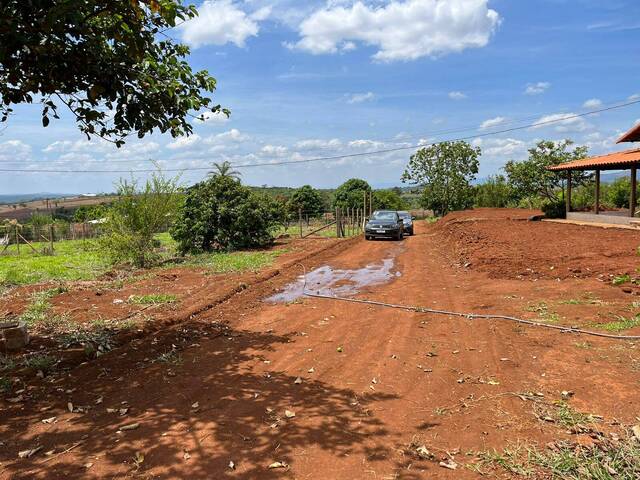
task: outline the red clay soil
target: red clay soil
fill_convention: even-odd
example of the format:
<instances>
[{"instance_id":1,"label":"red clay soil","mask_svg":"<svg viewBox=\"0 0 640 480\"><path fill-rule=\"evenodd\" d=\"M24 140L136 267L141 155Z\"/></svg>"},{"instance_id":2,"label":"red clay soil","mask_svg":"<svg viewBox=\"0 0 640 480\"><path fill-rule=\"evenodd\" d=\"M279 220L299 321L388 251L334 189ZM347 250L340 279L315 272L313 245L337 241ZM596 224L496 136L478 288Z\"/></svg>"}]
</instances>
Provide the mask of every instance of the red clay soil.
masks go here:
<instances>
[{"instance_id":1,"label":"red clay soil","mask_svg":"<svg viewBox=\"0 0 640 480\"><path fill-rule=\"evenodd\" d=\"M75 478L384 479L480 478L463 465L473 463L476 453L517 443L543 445L561 439L590 443L589 435L571 433L556 423L538 419L542 412L551 412L564 391L574 392L568 402L575 410L603 416L593 428L608 431L636 422L640 356L635 342L608 340L501 322L432 315L333 300L305 298L289 304L268 304L262 300L297 278L301 269L292 263L270 279L249 286L218 305L70 371L27 380L21 392L3 400L0 415L0 478L51 479ZM308 267L360 268L393 257L398 275L386 284L363 288L358 297L460 311L495 312L536 318L551 312L588 328L619 313L638 314L634 298L594 275L582 278L514 275L523 260L516 254L529 243L537 270L546 263L560 269L586 250L567 250L567 259L555 257L558 239L572 245L587 234L601 250L625 240L628 251L636 248L636 237L619 237L608 230L510 220L511 212L474 211L446 218L442 225L418 225L417 235L401 242L349 240L302 261ZM494 241L484 223L488 222L518 245L494 250L505 275L477 261L481 245L457 261L459 239L476 235ZM620 257L598 259L608 272L619 268ZM422 460L416 450L424 445L434 457ZM19 452L42 447L29 457L19 459ZM468 258L472 261L467 268L452 267ZM442 461L450 465L458 463L456 471L438 465ZM558 234L545 238L542 228ZM524 236L510 234L516 228Z\"/></svg>"},{"instance_id":2,"label":"red clay soil","mask_svg":"<svg viewBox=\"0 0 640 480\"><path fill-rule=\"evenodd\" d=\"M635 274L638 261L637 249L640 244L640 231L613 228L607 229L547 222L529 222L528 218L541 212L530 210L507 210L479 209L453 213L438 223L435 229L443 241L453 245L454 258L463 265L485 272L492 278L547 278L551 279L584 278L601 275L609 277L624 274Z\"/></svg>"}]
</instances>

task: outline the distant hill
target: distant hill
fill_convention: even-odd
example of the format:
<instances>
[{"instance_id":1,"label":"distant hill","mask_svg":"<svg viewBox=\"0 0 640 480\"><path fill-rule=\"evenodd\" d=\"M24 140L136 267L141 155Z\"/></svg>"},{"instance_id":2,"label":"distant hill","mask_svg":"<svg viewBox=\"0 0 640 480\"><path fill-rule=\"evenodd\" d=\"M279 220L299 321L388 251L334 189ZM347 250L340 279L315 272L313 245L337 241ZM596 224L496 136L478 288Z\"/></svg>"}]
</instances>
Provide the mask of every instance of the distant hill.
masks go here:
<instances>
[{"instance_id":1,"label":"distant hill","mask_svg":"<svg viewBox=\"0 0 640 480\"><path fill-rule=\"evenodd\" d=\"M0 194L0 204L2 205L7 204L22 203L36 200L59 198L76 196L77 194L54 193L46 192L38 192L40 193L20 194Z\"/></svg>"}]
</instances>

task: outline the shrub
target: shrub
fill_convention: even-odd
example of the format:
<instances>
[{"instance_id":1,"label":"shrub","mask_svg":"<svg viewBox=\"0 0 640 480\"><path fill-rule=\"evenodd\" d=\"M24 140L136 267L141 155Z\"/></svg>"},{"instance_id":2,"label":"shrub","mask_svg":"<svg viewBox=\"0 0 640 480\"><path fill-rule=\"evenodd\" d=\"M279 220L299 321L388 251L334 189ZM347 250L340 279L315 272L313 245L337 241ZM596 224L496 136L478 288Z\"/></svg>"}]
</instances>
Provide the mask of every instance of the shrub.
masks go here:
<instances>
[{"instance_id":1,"label":"shrub","mask_svg":"<svg viewBox=\"0 0 640 480\"><path fill-rule=\"evenodd\" d=\"M348 180L338 187L335 192L334 203L334 207L349 208L362 208L365 200L364 194L367 193L367 203L368 201L368 196L371 191L371 187L365 180L354 178Z\"/></svg>"},{"instance_id":2,"label":"shrub","mask_svg":"<svg viewBox=\"0 0 640 480\"><path fill-rule=\"evenodd\" d=\"M566 208L565 203L558 201L552 202L547 202L543 204L541 208L543 212L547 218L566 218Z\"/></svg>"},{"instance_id":3,"label":"shrub","mask_svg":"<svg viewBox=\"0 0 640 480\"><path fill-rule=\"evenodd\" d=\"M129 261L138 267L148 267L156 257L154 250L160 244L153 236L168 225L174 216L180 201L178 178L168 179L159 171L151 175L150 179L146 181L144 187L140 188L135 180L129 181L121 180L118 186L118 198L109 211L105 228L106 235L101 238L101 244L105 247L113 262L120 262Z\"/></svg>"},{"instance_id":4,"label":"shrub","mask_svg":"<svg viewBox=\"0 0 640 480\"><path fill-rule=\"evenodd\" d=\"M186 198L179 212L177 220L171 230L171 234L178 244L178 249L182 254L239 249L264 246L272 242L273 238L272 234L281 223L284 214L282 204L269 197L255 193L233 178L222 176L214 176L189 188L186 193Z\"/></svg>"},{"instance_id":5,"label":"shrub","mask_svg":"<svg viewBox=\"0 0 640 480\"><path fill-rule=\"evenodd\" d=\"M514 205L516 197L514 191L507 182L504 176L500 175L489 176L484 183L479 184L474 187L474 205L477 207L488 207L503 208Z\"/></svg>"},{"instance_id":6,"label":"shrub","mask_svg":"<svg viewBox=\"0 0 640 480\"><path fill-rule=\"evenodd\" d=\"M294 215L298 215L299 210L311 216L319 216L324 210L324 202L322 197L318 191L309 185L304 185L293 192L287 203L287 210Z\"/></svg>"}]
</instances>

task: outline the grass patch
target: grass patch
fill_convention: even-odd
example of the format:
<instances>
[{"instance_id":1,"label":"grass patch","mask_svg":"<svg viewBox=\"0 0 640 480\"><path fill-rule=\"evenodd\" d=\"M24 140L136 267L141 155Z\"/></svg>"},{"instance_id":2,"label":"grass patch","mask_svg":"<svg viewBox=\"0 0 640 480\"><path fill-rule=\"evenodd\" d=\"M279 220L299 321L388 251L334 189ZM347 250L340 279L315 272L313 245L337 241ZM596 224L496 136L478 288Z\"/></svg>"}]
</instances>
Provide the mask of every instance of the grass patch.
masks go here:
<instances>
[{"instance_id":1,"label":"grass patch","mask_svg":"<svg viewBox=\"0 0 640 480\"><path fill-rule=\"evenodd\" d=\"M624 284L627 283L631 282L632 279L631 279L630 275L626 274L618 276L616 276L612 281L613 285L619 286Z\"/></svg>"},{"instance_id":2,"label":"grass patch","mask_svg":"<svg viewBox=\"0 0 640 480\"><path fill-rule=\"evenodd\" d=\"M608 438L602 435L593 445L586 446L566 441L554 442L553 447L542 450L535 446L519 447L512 449L506 449L502 452L483 452L478 455L479 462L475 465L480 471L484 467L500 468L524 478L544 478L568 480L634 480L640 478L640 443L630 432L626 432L623 439Z\"/></svg>"},{"instance_id":3,"label":"grass patch","mask_svg":"<svg viewBox=\"0 0 640 480\"><path fill-rule=\"evenodd\" d=\"M619 332L634 328L640 326L640 315L635 315L637 316L628 318L623 316L616 316L617 320L611 322L594 324L596 327L612 332Z\"/></svg>"},{"instance_id":4,"label":"grass patch","mask_svg":"<svg viewBox=\"0 0 640 480\"><path fill-rule=\"evenodd\" d=\"M49 281L76 280L90 280L105 272L109 266L108 260L99 247L95 240L70 240L55 242L55 254L50 256L34 254L27 246L22 246L21 255L0 255L0 286L29 284ZM34 245L39 250L45 245L37 241Z\"/></svg>"},{"instance_id":5,"label":"grass patch","mask_svg":"<svg viewBox=\"0 0 640 480\"><path fill-rule=\"evenodd\" d=\"M54 327L63 320L63 317L51 315L50 311L51 307L50 298L67 291L65 287L58 287L33 293L30 298L30 302L20 317L20 320L24 322L29 326L39 325L49 327Z\"/></svg>"},{"instance_id":6,"label":"grass patch","mask_svg":"<svg viewBox=\"0 0 640 480\"><path fill-rule=\"evenodd\" d=\"M591 292L587 292L580 298L575 298L558 301L558 305L602 305L604 302L596 297Z\"/></svg>"},{"instance_id":7,"label":"grass patch","mask_svg":"<svg viewBox=\"0 0 640 480\"><path fill-rule=\"evenodd\" d=\"M148 294L146 295L132 295L128 298L129 303L141 305L155 305L171 303L175 303L177 299L176 295L170 294Z\"/></svg>"},{"instance_id":8,"label":"grass patch","mask_svg":"<svg viewBox=\"0 0 640 480\"><path fill-rule=\"evenodd\" d=\"M48 355L42 354L38 354L27 357L23 362L23 365L36 371L41 371L45 374L51 371L54 367L57 361L54 357Z\"/></svg>"},{"instance_id":9,"label":"grass patch","mask_svg":"<svg viewBox=\"0 0 640 480\"><path fill-rule=\"evenodd\" d=\"M156 361L163 363L174 365L178 365L182 364L182 357L176 350L172 350L161 354L157 357Z\"/></svg>"},{"instance_id":10,"label":"grass patch","mask_svg":"<svg viewBox=\"0 0 640 480\"><path fill-rule=\"evenodd\" d=\"M530 312L537 313L539 319L545 322L550 323L555 323L559 322L561 318L559 314L555 312L549 310L548 304L543 301L533 305L530 305L526 310Z\"/></svg>"},{"instance_id":11,"label":"grass patch","mask_svg":"<svg viewBox=\"0 0 640 480\"><path fill-rule=\"evenodd\" d=\"M10 379L4 377L0 377L0 393L10 393L12 389L12 383Z\"/></svg>"},{"instance_id":12,"label":"grass patch","mask_svg":"<svg viewBox=\"0 0 640 480\"><path fill-rule=\"evenodd\" d=\"M201 266L208 268L213 273L229 273L249 271L257 271L265 267L272 265L275 259L287 251L286 249L278 249L280 250L268 251L238 252L223 253L201 254L190 258L187 263L188 265Z\"/></svg>"}]
</instances>

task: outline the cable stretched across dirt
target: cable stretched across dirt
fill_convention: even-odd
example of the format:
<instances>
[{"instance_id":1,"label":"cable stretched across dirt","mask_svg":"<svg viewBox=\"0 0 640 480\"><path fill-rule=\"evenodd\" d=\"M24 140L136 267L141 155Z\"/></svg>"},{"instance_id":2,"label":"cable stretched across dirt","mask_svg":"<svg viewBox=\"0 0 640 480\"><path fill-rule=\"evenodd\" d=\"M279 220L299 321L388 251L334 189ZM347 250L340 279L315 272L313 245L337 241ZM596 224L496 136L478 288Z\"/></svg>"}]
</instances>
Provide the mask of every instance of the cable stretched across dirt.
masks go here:
<instances>
[{"instance_id":1,"label":"cable stretched across dirt","mask_svg":"<svg viewBox=\"0 0 640 480\"><path fill-rule=\"evenodd\" d=\"M640 335L617 335L598 332L572 327L552 325L505 315L493 314L485 314L467 313L430 308L418 306L395 304L372 300L341 297L311 292L307 291L306 276L306 266L299 264L303 269L303 287L302 294L308 297L379 306L423 313L462 317L472 320L476 319L497 320L504 320L526 325L556 330L566 333L575 333L611 339L622 340L640 340Z\"/></svg>"}]
</instances>

